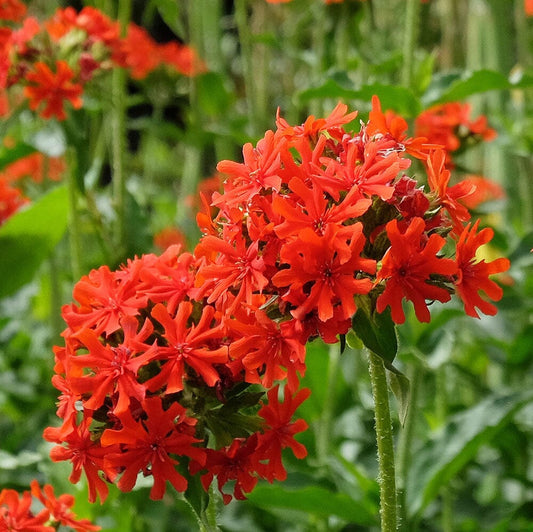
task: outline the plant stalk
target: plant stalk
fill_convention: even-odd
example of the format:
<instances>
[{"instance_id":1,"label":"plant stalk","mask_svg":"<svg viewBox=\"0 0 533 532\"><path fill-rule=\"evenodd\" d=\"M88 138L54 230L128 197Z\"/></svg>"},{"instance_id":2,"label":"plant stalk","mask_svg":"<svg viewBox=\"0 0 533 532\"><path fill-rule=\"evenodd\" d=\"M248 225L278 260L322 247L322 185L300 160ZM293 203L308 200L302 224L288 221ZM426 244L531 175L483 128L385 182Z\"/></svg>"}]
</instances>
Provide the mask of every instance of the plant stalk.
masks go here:
<instances>
[{"instance_id":1,"label":"plant stalk","mask_svg":"<svg viewBox=\"0 0 533 532\"><path fill-rule=\"evenodd\" d=\"M385 369L383 361L379 356L369 350L369 370L375 413L375 424L379 472L378 479L380 490L380 508L381 532L397 532L397 503L393 436L389 403L389 395Z\"/></svg>"},{"instance_id":2,"label":"plant stalk","mask_svg":"<svg viewBox=\"0 0 533 532\"><path fill-rule=\"evenodd\" d=\"M416 45L418 37L419 23L420 0L406 0L405 24L404 29L403 54L403 65L401 75L401 82L404 87L412 88L414 68Z\"/></svg>"},{"instance_id":3,"label":"plant stalk","mask_svg":"<svg viewBox=\"0 0 533 532\"><path fill-rule=\"evenodd\" d=\"M121 68L114 68L112 75L112 101L113 105L111 113L112 131L112 159L113 181L114 204L117 217L115 239L120 255L124 254L127 241L128 243L126 212L126 190L125 151L127 146L126 133L126 71ZM131 15L131 0L119 0L118 5L117 18L121 28L122 37L126 34Z\"/></svg>"}]
</instances>

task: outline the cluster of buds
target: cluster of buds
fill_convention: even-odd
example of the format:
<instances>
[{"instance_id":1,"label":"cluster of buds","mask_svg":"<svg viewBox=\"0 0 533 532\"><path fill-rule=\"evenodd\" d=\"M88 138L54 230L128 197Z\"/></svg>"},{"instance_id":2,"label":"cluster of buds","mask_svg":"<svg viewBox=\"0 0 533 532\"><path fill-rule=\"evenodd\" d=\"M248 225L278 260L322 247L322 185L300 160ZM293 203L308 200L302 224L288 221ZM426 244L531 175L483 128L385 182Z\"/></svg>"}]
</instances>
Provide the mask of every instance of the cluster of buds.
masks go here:
<instances>
[{"instance_id":1,"label":"cluster of buds","mask_svg":"<svg viewBox=\"0 0 533 532\"><path fill-rule=\"evenodd\" d=\"M12 0L12 10L0 12L0 20L10 20L14 27L0 27L0 89L3 114L7 113L10 106L6 97L6 89L11 89L8 99L20 106L26 102L32 110L37 110L44 119L66 120L65 104L67 100L75 110L83 106L82 96L87 87L88 82L96 79L104 72L117 67L126 68L133 79L142 79L156 69L163 66L174 72L188 76L199 74L205 67L191 47L174 41L164 44L157 44L144 29L133 23L128 24L126 35L122 38L120 25L95 8L87 6L78 13L71 7L57 10L49 20L39 21L34 17L23 17L26 13L25 6L16 0ZM20 9L14 9L20 3ZM22 88L22 94L16 90Z\"/></svg>"},{"instance_id":2,"label":"cluster of buds","mask_svg":"<svg viewBox=\"0 0 533 532\"><path fill-rule=\"evenodd\" d=\"M61 526L68 530L74 530L78 532L96 532L102 528L85 519L78 519L71 509L75 501L74 496L67 494L63 494L56 498L52 485L46 484L42 489L36 480L32 480L30 487L32 491L26 491L21 495L13 489L4 489L0 491L0 530L11 531L54 532ZM35 510L36 503L41 507L39 511Z\"/></svg>"},{"instance_id":3,"label":"cluster of buds","mask_svg":"<svg viewBox=\"0 0 533 532\"><path fill-rule=\"evenodd\" d=\"M429 301L448 302L456 292L469 315L494 314L497 308L479 293L498 301L503 291L489 276L509 268L506 258L487 262L475 258L477 249L492 238L491 228L479 229L462 201L476 195L475 187L459 183L450 187L445 151L423 138L407 138L405 120L382 112L376 97L368 122L355 134L344 129L358 115L340 103L327 118L309 117L301 126L291 126L278 115L276 131L268 131L256 146L245 144L242 163L222 160L217 170L226 176L222 193L215 192L196 219L204 235L192 254L172 246L160 256L150 254L133 259L116 272L104 266L81 279L74 289L75 303L63 307L65 345L57 348L54 384L61 392L58 414L63 420L62 427L45 429L45 438L57 444L51 451L53 460L72 460L74 483L85 470L91 500L106 498L108 480L124 491L132 489L140 472L153 477L152 498L162 498L168 480L179 492L187 489L187 475L199 474L206 490L216 476L220 491L233 479L235 498L243 498L260 478L270 481L287 477L280 453L289 446L296 457L304 457L307 451L293 436L306 428L305 420L291 421L296 409L310 392L298 389L305 370L305 345L315 337L332 344L349 331L359 306L371 313L388 313L395 324L405 321L403 300L411 301L419 321L430 321ZM427 172L428 189L407 174L414 157Z\"/></svg>"}]
</instances>

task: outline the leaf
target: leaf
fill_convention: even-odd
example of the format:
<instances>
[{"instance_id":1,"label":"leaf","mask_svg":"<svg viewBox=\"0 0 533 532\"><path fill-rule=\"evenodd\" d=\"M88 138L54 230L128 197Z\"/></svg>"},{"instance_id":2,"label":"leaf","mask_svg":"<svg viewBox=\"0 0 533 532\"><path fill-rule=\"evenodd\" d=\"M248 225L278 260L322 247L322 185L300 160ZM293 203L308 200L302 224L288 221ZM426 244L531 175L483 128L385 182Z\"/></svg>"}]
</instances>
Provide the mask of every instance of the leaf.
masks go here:
<instances>
[{"instance_id":1,"label":"leaf","mask_svg":"<svg viewBox=\"0 0 533 532\"><path fill-rule=\"evenodd\" d=\"M393 393L398 403L398 413L400 422L403 427L407 414L410 407L410 381L403 373L397 370L391 370L388 374L389 386Z\"/></svg>"},{"instance_id":2,"label":"leaf","mask_svg":"<svg viewBox=\"0 0 533 532\"><path fill-rule=\"evenodd\" d=\"M533 393L529 391L524 393L493 394L473 407L453 416L440 433L416 453L417 458L410 471L407 481L407 507L409 515L413 517L419 516L427 505L436 497L440 489L445 485L474 457L480 446L489 442L512 418L515 413L533 399Z\"/></svg>"},{"instance_id":3,"label":"leaf","mask_svg":"<svg viewBox=\"0 0 533 532\"><path fill-rule=\"evenodd\" d=\"M421 109L421 105L419 101L409 89L399 86L393 86L376 83L369 85L364 85L359 89L355 90L350 87L345 86L335 79L329 78L322 86L306 89L298 94L299 99L304 103L312 99L322 99L326 98L331 99L358 100L366 102L370 102L373 95L377 95L380 99L383 109L390 109L408 117L417 115Z\"/></svg>"},{"instance_id":4,"label":"leaf","mask_svg":"<svg viewBox=\"0 0 533 532\"><path fill-rule=\"evenodd\" d=\"M383 313L379 313L369 307L371 306L364 303L363 299L359 297L358 304L358 309L352 320L352 329L361 340L366 347L384 360L386 367L390 369L397 353L398 346L395 323L392 320L390 310L386 309Z\"/></svg>"},{"instance_id":5,"label":"leaf","mask_svg":"<svg viewBox=\"0 0 533 532\"><path fill-rule=\"evenodd\" d=\"M336 493L317 486L309 486L295 490L289 490L278 485L274 486L258 485L247 497L255 505L265 509L282 508L298 511L322 517L327 517L334 515L348 522L365 526L372 526L377 524L377 515L371 512L359 501L353 499L344 493Z\"/></svg>"},{"instance_id":6,"label":"leaf","mask_svg":"<svg viewBox=\"0 0 533 532\"><path fill-rule=\"evenodd\" d=\"M210 116L215 116L224 113L230 107L232 98L230 94L226 89L222 75L215 72L208 72L196 77L198 102L201 108Z\"/></svg>"},{"instance_id":7,"label":"leaf","mask_svg":"<svg viewBox=\"0 0 533 532\"><path fill-rule=\"evenodd\" d=\"M529 76L522 76L517 79L512 81L501 72L485 69L472 72L468 72L461 76L454 74L448 74L447 77L441 77L440 84L431 84L423 98L424 105L428 106L438 103L463 100L470 96L494 90L506 90L527 88L533 86L533 77Z\"/></svg>"},{"instance_id":8,"label":"leaf","mask_svg":"<svg viewBox=\"0 0 533 532\"><path fill-rule=\"evenodd\" d=\"M4 169L5 167L14 162L35 152L35 148L27 144L21 142L16 144L13 148L9 148L3 147L0 151L0 170Z\"/></svg>"},{"instance_id":9,"label":"leaf","mask_svg":"<svg viewBox=\"0 0 533 532\"><path fill-rule=\"evenodd\" d=\"M179 2L175 0L153 0L161 17L170 29L174 32L177 37L185 37L185 30L179 16Z\"/></svg>"},{"instance_id":10,"label":"leaf","mask_svg":"<svg viewBox=\"0 0 533 532\"><path fill-rule=\"evenodd\" d=\"M44 196L25 210L19 212L10 218L0 229L0 247L3 251L0 255L0 297L4 297L13 293L24 285L32 280L41 264L50 254L65 232L67 225L67 213L68 209L67 192L65 186L59 186Z\"/></svg>"}]
</instances>

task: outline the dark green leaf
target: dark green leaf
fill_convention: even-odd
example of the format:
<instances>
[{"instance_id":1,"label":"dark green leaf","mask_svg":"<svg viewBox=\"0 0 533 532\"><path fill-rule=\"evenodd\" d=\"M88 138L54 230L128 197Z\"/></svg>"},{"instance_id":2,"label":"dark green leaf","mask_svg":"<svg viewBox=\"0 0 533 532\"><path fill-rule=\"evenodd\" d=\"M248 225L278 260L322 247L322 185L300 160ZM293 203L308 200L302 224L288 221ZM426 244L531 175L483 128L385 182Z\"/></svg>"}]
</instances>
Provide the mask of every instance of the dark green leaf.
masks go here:
<instances>
[{"instance_id":1,"label":"dark green leaf","mask_svg":"<svg viewBox=\"0 0 533 532\"><path fill-rule=\"evenodd\" d=\"M383 313L379 313L363 304L359 304L358 309L352 320L352 328L355 333L361 340L366 347L384 360L386 367L391 367L397 353L398 346L395 325L391 317L390 310L386 309Z\"/></svg>"},{"instance_id":2,"label":"dark green leaf","mask_svg":"<svg viewBox=\"0 0 533 532\"><path fill-rule=\"evenodd\" d=\"M10 218L0 229L0 246L2 250L0 257L0 277L3 281L0 285L0 297L4 297L13 293L24 285L32 280L41 264L50 254L65 232L67 225L67 214L68 208L66 187L60 186L51 191L25 210L18 213Z\"/></svg>"},{"instance_id":3,"label":"dark green leaf","mask_svg":"<svg viewBox=\"0 0 533 532\"><path fill-rule=\"evenodd\" d=\"M27 144L23 143L18 143L12 148L3 147L0 152L0 170L4 169L7 166L17 160L32 154L36 151L33 147Z\"/></svg>"},{"instance_id":4,"label":"dark green leaf","mask_svg":"<svg viewBox=\"0 0 533 532\"><path fill-rule=\"evenodd\" d=\"M179 2L175 0L153 0L161 17L168 26L174 32L176 36L184 38L185 34L185 30L179 16Z\"/></svg>"},{"instance_id":5,"label":"dark green leaf","mask_svg":"<svg viewBox=\"0 0 533 532\"><path fill-rule=\"evenodd\" d=\"M354 500L343 493L335 493L323 488L311 486L296 490L285 489L279 485L273 486L258 485L248 496L249 500L259 507L267 509L280 508L295 510L316 516L327 517L334 515L348 522L365 526L377 525L377 515L372 513L359 501Z\"/></svg>"},{"instance_id":6,"label":"dark green leaf","mask_svg":"<svg viewBox=\"0 0 533 532\"><path fill-rule=\"evenodd\" d=\"M454 416L437 436L416 453L416 458L407 480L407 503L408 511L411 516L419 516L424 509L437 495L440 489L466 465L475 455L480 446L489 442L502 427L510 421L515 413L533 399L533 392L529 391L522 393L516 393L490 396L473 407Z\"/></svg>"}]
</instances>

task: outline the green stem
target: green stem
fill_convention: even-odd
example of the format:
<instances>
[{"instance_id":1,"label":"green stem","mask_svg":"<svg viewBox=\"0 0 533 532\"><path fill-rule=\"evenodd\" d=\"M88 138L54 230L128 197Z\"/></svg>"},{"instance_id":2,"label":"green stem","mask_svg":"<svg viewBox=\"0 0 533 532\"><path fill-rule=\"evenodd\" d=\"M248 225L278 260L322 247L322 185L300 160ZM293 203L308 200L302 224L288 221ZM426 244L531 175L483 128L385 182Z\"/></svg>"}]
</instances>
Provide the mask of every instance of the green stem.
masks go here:
<instances>
[{"instance_id":1,"label":"green stem","mask_svg":"<svg viewBox=\"0 0 533 532\"><path fill-rule=\"evenodd\" d=\"M401 84L409 88L412 88L414 65L414 60L416 45L418 37L419 16L420 4L420 0L406 0L406 8L404 32L403 51L403 66L401 74Z\"/></svg>"},{"instance_id":2,"label":"green stem","mask_svg":"<svg viewBox=\"0 0 533 532\"><path fill-rule=\"evenodd\" d=\"M442 365L436 372L436 391L435 396L437 418L441 424L445 422L448 411L448 400L446 387L447 377L446 365ZM441 511L441 524L443 532L453 532L454 528L453 509L453 500L451 491L449 485L445 485L439 490L442 498Z\"/></svg>"},{"instance_id":3,"label":"green stem","mask_svg":"<svg viewBox=\"0 0 533 532\"><path fill-rule=\"evenodd\" d=\"M112 99L113 105L111 113L112 129L112 159L114 203L117 218L115 240L121 256L124 252L127 241L126 196L125 150L127 145L126 138L126 71L121 68L114 68L112 75ZM119 0L118 5L117 18L121 28L121 34L125 36L131 16L131 0Z\"/></svg>"},{"instance_id":4,"label":"green stem","mask_svg":"<svg viewBox=\"0 0 533 532\"><path fill-rule=\"evenodd\" d=\"M241 57L246 97L247 110L249 125L249 134L255 136L259 130L259 126L256 111L260 107L256 107L257 99L257 88L254 73L253 46L253 37L250 28L250 18L248 15L247 0L235 0L234 4L235 14L235 20L238 31L241 50Z\"/></svg>"},{"instance_id":5,"label":"green stem","mask_svg":"<svg viewBox=\"0 0 533 532\"><path fill-rule=\"evenodd\" d=\"M398 445L397 461L398 477L398 505L400 528L407 531L406 493L407 477L410 468L412 455L411 451L417 411L417 403L419 388L421 368L416 365L411 367L408 377L410 382L410 399L409 406L402 431L401 430Z\"/></svg>"},{"instance_id":6,"label":"green stem","mask_svg":"<svg viewBox=\"0 0 533 532\"><path fill-rule=\"evenodd\" d=\"M316 437L316 449L318 462L322 466L326 465L329 449L329 445L331 438L331 430L333 415L333 411L335 396L335 385L338 374L340 353L338 345L331 345L329 351L329 363L326 388L322 412L318 427L318 431Z\"/></svg>"},{"instance_id":7,"label":"green stem","mask_svg":"<svg viewBox=\"0 0 533 532\"><path fill-rule=\"evenodd\" d=\"M80 215L78 205L78 185L76 177L78 170L77 158L74 149L70 149L67 153L67 165L68 169L67 173L68 179L67 185L68 189L68 199L69 203L68 220L69 235L70 257L73 279L77 280L82 276L81 243L81 238L79 229L80 225Z\"/></svg>"},{"instance_id":8,"label":"green stem","mask_svg":"<svg viewBox=\"0 0 533 532\"><path fill-rule=\"evenodd\" d=\"M382 359L369 350L369 370L375 413L375 424L379 472L378 479L380 490L380 504L381 532L397 532L397 503L395 473L393 436L389 403L389 395L385 368Z\"/></svg>"}]
</instances>

